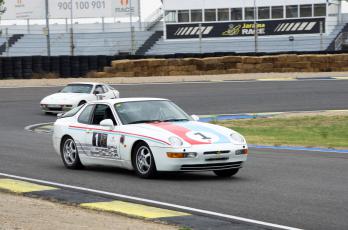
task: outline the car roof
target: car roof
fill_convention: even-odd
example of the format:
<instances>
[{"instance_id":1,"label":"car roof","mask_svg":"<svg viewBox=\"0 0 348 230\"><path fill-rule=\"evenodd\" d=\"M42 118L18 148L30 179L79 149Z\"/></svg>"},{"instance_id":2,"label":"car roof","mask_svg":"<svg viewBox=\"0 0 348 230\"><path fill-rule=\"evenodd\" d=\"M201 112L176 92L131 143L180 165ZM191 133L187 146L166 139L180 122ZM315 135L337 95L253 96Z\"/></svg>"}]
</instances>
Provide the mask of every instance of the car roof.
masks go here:
<instances>
[{"instance_id":1,"label":"car roof","mask_svg":"<svg viewBox=\"0 0 348 230\"><path fill-rule=\"evenodd\" d=\"M70 82L72 83L68 83L68 85L75 84L79 84L94 85L100 85L98 84L102 85L106 85L104 83L94 82Z\"/></svg>"},{"instance_id":2,"label":"car roof","mask_svg":"<svg viewBox=\"0 0 348 230\"><path fill-rule=\"evenodd\" d=\"M139 97L136 97L132 98L120 98L116 99L100 100L91 102L90 104L105 103L113 104L118 103L130 102L141 101L168 101L168 99L158 98L153 98Z\"/></svg>"}]
</instances>

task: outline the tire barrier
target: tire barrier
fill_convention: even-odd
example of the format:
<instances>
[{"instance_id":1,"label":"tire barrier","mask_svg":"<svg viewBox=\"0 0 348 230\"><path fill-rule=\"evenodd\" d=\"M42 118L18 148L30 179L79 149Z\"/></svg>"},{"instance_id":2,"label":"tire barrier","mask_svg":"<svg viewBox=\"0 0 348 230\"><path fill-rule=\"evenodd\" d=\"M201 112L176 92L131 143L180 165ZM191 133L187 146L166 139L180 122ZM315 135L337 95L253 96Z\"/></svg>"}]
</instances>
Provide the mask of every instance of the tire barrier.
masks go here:
<instances>
[{"instance_id":1,"label":"tire barrier","mask_svg":"<svg viewBox=\"0 0 348 230\"><path fill-rule=\"evenodd\" d=\"M98 57L97 55L97 61L98 67L97 71L103 71L105 66L109 65L108 64L107 61L107 57L103 55L99 55Z\"/></svg>"},{"instance_id":2,"label":"tire barrier","mask_svg":"<svg viewBox=\"0 0 348 230\"><path fill-rule=\"evenodd\" d=\"M96 56L88 56L88 69L94 70L98 70L98 57Z\"/></svg>"},{"instance_id":3,"label":"tire barrier","mask_svg":"<svg viewBox=\"0 0 348 230\"><path fill-rule=\"evenodd\" d=\"M225 56L252 56L256 57L265 56L273 56L283 54L294 54L298 55L305 54L343 54L348 52L346 51L339 51L331 52L325 51L323 52L304 52L272 53L229 53L231 52L205 53L200 54L194 53L178 53L166 55L150 55L146 56L138 55L124 55L108 56L104 55L92 56L53 56L49 57L45 56L34 56L12 57L0 57L0 79L18 79L22 78L27 79L32 78L34 74L40 77L45 77L45 74L52 73L57 77L67 78L68 77L84 77L89 71L104 71L104 67L111 66L111 62L117 60L129 59L133 60L138 59L171 59L175 58L179 59L192 58L222 57Z\"/></svg>"},{"instance_id":4,"label":"tire barrier","mask_svg":"<svg viewBox=\"0 0 348 230\"><path fill-rule=\"evenodd\" d=\"M78 56L74 56L72 57L71 58L71 77L75 77L75 78L80 76L79 68L80 64L79 61L80 61Z\"/></svg>"},{"instance_id":5,"label":"tire barrier","mask_svg":"<svg viewBox=\"0 0 348 230\"><path fill-rule=\"evenodd\" d=\"M4 59L0 58L0 79L3 79L4 77L2 65L3 60Z\"/></svg>"},{"instance_id":6,"label":"tire barrier","mask_svg":"<svg viewBox=\"0 0 348 230\"><path fill-rule=\"evenodd\" d=\"M99 56L53 56L49 57L45 56L34 56L12 57L0 57L0 79L28 79L34 77L45 78L45 74L51 73L58 77L64 78L73 77L84 77L88 72L93 71L102 71L105 66L110 66L112 60L117 60L121 58L113 56L105 56L101 55Z\"/></svg>"},{"instance_id":7,"label":"tire barrier","mask_svg":"<svg viewBox=\"0 0 348 230\"><path fill-rule=\"evenodd\" d=\"M40 74L44 73L42 60L42 56L32 56L32 72L35 73Z\"/></svg>"},{"instance_id":8,"label":"tire barrier","mask_svg":"<svg viewBox=\"0 0 348 230\"><path fill-rule=\"evenodd\" d=\"M3 77L5 79L9 79L13 78L14 72L13 74L14 70L13 72L13 66L12 61L13 63L13 58L11 57L9 58L4 58L2 62Z\"/></svg>"},{"instance_id":9,"label":"tire barrier","mask_svg":"<svg viewBox=\"0 0 348 230\"><path fill-rule=\"evenodd\" d=\"M79 56L79 76L81 76L81 77L85 75L89 72L89 67L88 56Z\"/></svg>"},{"instance_id":10,"label":"tire barrier","mask_svg":"<svg viewBox=\"0 0 348 230\"><path fill-rule=\"evenodd\" d=\"M71 63L71 59L73 59L69 56L61 56L59 57L60 67L60 75L62 78L66 78L71 77L71 66L72 68Z\"/></svg>"},{"instance_id":11,"label":"tire barrier","mask_svg":"<svg viewBox=\"0 0 348 230\"><path fill-rule=\"evenodd\" d=\"M23 74L23 78L27 79L31 78L33 74L32 61L32 57L28 56L29 57L22 57L22 62Z\"/></svg>"},{"instance_id":12,"label":"tire barrier","mask_svg":"<svg viewBox=\"0 0 348 230\"><path fill-rule=\"evenodd\" d=\"M57 56L53 56L48 58L49 62L49 72L53 73L54 74L59 75L60 73L60 66L59 57Z\"/></svg>"},{"instance_id":13,"label":"tire barrier","mask_svg":"<svg viewBox=\"0 0 348 230\"><path fill-rule=\"evenodd\" d=\"M23 78L23 74L22 59L18 57L13 57L13 62L12 60L13 68L13 76L15 79L19 79Z\"/></svg>"}]
</instances>

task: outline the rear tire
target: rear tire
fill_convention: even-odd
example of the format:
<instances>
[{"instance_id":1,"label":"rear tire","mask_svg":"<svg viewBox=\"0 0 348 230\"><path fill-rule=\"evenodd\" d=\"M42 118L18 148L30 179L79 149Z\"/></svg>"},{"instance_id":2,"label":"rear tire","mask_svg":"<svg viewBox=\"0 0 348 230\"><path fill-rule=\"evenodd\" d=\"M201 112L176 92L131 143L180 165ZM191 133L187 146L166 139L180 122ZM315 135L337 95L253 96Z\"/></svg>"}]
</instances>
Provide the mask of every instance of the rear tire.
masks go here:
<instances>
[{"instance_id":1,"label":"rear tire","mask_svg":"<svg viewBox=\"0 0 348 230\"><path fill-rule=\"evenodd\" d=\"M62 142L61 145L61 157L64 164L66 168L71 169L79 169L83 168L83 166L80 160L76 144L72 137L65 137Z\"/></svg>"},{"instance_id":2,"label":"rear tire","mask_svg":"<svg viewBox=\"0 0 348 230\"><path fill-rule=\"evenodd\" d=\"M239 169L230 169L226 170L217 170L213 172L219 177L226 178L231 177L238 173Z\"/></svg>"},{"instance_id":3,"label":"rear tire","mask_svg":"<svg viewBox=\"0 0 348 230\"><path fill-rule=\"evenodd\" d=\"M142 178L147 179L155 178L157 175L157 171L155 161L153 155L149 146L145 143L140 143L135 146L134 151L132 154L132 159L133 167L137 175Z\"/></svg>"}]
</instances>

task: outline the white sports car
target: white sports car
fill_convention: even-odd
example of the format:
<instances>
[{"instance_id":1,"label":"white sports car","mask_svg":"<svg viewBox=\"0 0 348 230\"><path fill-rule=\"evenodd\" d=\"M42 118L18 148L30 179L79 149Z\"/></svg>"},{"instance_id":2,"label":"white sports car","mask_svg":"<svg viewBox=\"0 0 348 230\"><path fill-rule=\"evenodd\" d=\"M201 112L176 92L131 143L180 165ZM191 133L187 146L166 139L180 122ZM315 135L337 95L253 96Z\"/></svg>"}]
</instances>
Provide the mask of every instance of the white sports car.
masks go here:
<instances>
[{"instance_id":1,"label":"white sports car","mask_svg":"<svg viewBox=\"0 0 348 230\"><path fill-rule=\"evenodd\" d=\"M198 122L198 116L189 116L174 103L166 99L150 98L126 98L122 99L105 100L88 103L64 114L54 123L53 142L55 150L61 157L65 166L70 169L75 169L90 165L99 165L116 166L136 171L137 175L143 178L153 178L158 172L171 171L187 172L204 171L213 171L217 176L230 177L237 173L247 159L248 149L246 141L242 135L230 129L212 124Z\"/></svg>"},{"instance_id":2,"label":"white sports car","mask_svg":"<svg viewBox=\"0 0 348 230\"><path fill-rule=\"evenodd\" d=\"M110 99L119 98L119 92L110 86L106 84L100 83L94 83L78 82L69 84L57 93L48 96L43 99L40 103L41 109L46 113L60 113L68 111L81 105L91 101L103 99Z\"/></svg>"}]
</instances>

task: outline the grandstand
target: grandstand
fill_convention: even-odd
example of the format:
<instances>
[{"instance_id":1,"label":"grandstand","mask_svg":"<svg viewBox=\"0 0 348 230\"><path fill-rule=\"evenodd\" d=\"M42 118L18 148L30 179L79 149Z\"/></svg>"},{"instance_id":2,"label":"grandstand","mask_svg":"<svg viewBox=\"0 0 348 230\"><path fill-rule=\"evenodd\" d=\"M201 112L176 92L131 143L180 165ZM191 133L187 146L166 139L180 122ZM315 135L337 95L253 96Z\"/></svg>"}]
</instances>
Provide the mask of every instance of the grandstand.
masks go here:
<instances>
[{"instance_id":1,"label":"grandstand","mask_svg":"<svg viewBox=\"0 0 348 230\"><path fill-rule=\"evenodd\" d=\"M128 53L131 49L131 32L92 32L90 33L74 33L74 40L75 47L74 54L76 55L117 55L121 53ZM44 35L36 34L25 34L20 40L13 44L9 50L9 56L26 56L41 55L43 56L47 54L46 38ZM66 33L56 33L51 35L51 52L54 56L65 55L70 55L71 50L70 45L70 35ZM135 48L139 49L150 36L153 33L146 31L135 32L136 41L135 42Z\"/></svg>"},{"instance_id":2,"label":"grandstand","mask_svg":"<svg viewBox=\"0 0 348 230\"><path fill-rule=\"evenodd\" d=\"M163 0L163 8L155 10L149 22L141 24L133 23L134 28L132 33L128 23L117 22L111 23L75 24L73 37L74 55L115 55L127 53L146 55L161 55L179 53L254 52L267 52L311 51L340 50L346 43L348 15L342 14L339 4L332 4L325 0L284 0L280 1L272 0L266 1L258 0L258 6L254 6L252 0L238 0L234 1L224 0L214 1L192 0L183 1L179 4L174 0ZM0 56L26 56L47 55L46 37L43 32L44 26L36 25L13 25L7 26L1 25L2 35L0 39ZM52 24L50 36L51 56L70 55L72 44L69 32L69 25L61 24ZM257 26L258 32L256 37L253 27L254 22ZM243 33L243 27L249 27L248 33ZM253 18L257 14L257 21Z\"/></svg>"}]
</instances>

